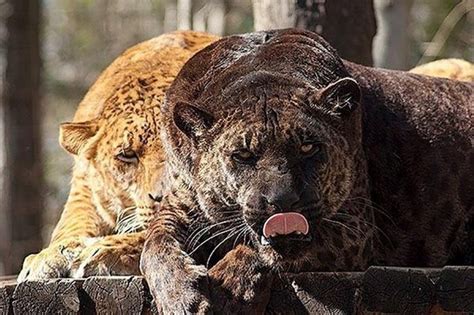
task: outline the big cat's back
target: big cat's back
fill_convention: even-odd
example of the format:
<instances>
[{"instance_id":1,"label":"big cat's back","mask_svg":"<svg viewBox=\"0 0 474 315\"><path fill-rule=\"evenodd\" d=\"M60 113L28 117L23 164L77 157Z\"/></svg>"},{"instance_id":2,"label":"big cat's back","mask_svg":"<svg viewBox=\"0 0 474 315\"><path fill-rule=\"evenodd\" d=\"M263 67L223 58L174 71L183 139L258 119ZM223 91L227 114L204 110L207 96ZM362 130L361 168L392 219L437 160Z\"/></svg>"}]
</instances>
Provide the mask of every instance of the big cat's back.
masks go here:
<instances>
[{"instance_id":1,"label":"big cat's back","mask_svg":"<svg viewBox=\"0 0 474 315\"><path fill-rule=\"evenodd\" d=\"M218 39L218 37L207 33L191 31L177 31L159 36L131 47L116 59L103 71L84 97L78 107L74 117L74 121L86 121L99 117L104 109L104 105L107 99L114 95L115 91L123 84L131 79L149 78L153 76L153 85L163 91L163 97L165 91L186 61L196 52Z\"/></svg>"}]
</instances>

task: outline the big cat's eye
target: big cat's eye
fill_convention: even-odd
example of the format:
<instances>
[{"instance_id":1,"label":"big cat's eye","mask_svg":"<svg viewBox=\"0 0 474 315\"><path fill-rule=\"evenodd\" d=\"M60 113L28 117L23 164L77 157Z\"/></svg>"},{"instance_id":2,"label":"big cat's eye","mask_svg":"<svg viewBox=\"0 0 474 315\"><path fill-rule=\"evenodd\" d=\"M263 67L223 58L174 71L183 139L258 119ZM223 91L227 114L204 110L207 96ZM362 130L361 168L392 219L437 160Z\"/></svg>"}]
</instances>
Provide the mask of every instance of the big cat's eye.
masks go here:
<instances>
[{"instance_id":1,"label":"big cat's eye","mask_svg":"<svg viewBox=\"0 0 474 315\"><path fill-rule=\"evenodd\" d=\"M255 164L258 159L253 153L247 150L237 150L239 151L234 151L231 155L232 160L233 160L238 163L243 164Z\"/></svg>"},{"instance_id":2,"label":"big cat's eye","mask_svg":"<svg viewBox=\"0 0 474 315\"><path fill-rule=\"evenodd\" d=\"M132 150L125 150L116 155L116 158L121 161L128 164L137 164L138 162L138 157L136 153Z\"/></svg>"},{"instance_id":3,"label":"big cat's eye","mask_svg":"<svg viewBox=\"0 0 474 315\"><path fill-rule=\"evenodd\" d=\"M317 153L321 150L321 146L317 143L311 142L305 142L307 143L303 143L300 147L300 151L302 155L309 156L313 155Z\"/></svg>"}]
</instances>

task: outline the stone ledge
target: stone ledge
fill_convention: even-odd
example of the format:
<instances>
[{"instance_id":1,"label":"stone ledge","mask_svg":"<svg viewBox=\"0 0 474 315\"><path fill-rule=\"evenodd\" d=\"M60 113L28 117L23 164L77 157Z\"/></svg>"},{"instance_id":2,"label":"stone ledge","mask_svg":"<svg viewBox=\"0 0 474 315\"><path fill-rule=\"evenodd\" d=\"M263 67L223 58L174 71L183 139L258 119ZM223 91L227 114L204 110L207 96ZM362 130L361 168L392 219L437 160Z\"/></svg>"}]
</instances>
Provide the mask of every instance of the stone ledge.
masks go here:
<instances>
[{"instance_id":1,"label":"stone ledge","mask_svg":"<svg viewBox=\"0 0 474 315\"><path fill-rule=\"evenodd\" d=\"M277 281L274 285L270 302L266 309L268 314L390 314L398 313L407 314L465 314L474 313L474 267L454 266L441 269L397 268L385 267L372 267L363 273L315 273L287 274L284 279ZM76 280L70 279L55 279L44 281L33 281L17 284L14 279L0 280L0 314L156 314L146 283L142 277L94 277Z\"/></svg>"}]
</instances>

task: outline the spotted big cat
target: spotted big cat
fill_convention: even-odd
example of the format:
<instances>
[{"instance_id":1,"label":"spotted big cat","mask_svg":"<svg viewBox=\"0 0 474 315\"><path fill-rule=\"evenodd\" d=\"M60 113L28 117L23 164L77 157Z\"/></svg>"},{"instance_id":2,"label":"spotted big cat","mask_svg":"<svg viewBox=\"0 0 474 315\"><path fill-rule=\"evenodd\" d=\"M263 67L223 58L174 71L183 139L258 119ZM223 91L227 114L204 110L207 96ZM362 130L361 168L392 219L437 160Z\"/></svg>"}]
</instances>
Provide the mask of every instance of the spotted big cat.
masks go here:
<instances>
[{"instance_id":1,"label":"spotted big cat","mask_svg":"<svg viewBox=\"0 0 474 315\"><path fill-rule=\"evenodd\" d=\"M263 312L273 278L283 272L328 271L361 271L372 264L437 267L450 263L466 263L472 246L474 188L473 115L473 87L470 83L365 67L341 59L330 45L317 34L303 30L287 29L225 37L197 53L185 64L168 91L161 110L162 141L165 151L166 186L159 213L148 231L140 265L157 304L166 313L199 312Z\"/></svg>"},{"instance_id":2,"label":"spotted big cat","mask_svg":"<svg viewBox=\"0 0 474 315\"><path fill-rule=\"evenodd\" d=\"M131 47L120 56L101 74L80 103L72 121L60 125L60 145L75 158L69 196L60 219L52 234L50 244L43 250L26 258L18 281L66 277L79 278L96 275L139 275L139 260L144 239L144 232L155 213L154 205L161 194L161 183L164 156L159 135L160 131L159 119L161 106L167 89L182 66L195 52L216 40L216 36L200 32L178 31L160 36Z\"/></svg>"}]
</instances>

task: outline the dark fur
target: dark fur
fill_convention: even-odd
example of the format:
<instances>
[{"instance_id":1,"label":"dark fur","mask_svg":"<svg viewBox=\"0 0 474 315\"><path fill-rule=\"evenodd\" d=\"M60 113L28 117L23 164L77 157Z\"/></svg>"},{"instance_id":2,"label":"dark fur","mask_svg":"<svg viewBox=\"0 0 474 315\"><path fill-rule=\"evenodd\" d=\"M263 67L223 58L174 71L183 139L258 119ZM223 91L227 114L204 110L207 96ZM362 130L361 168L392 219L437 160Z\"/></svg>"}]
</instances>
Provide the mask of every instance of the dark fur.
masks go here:
<instances>
[{"instance_id":1,"label":"dark fur","mask_svg":"<svg viewBox=\"0 0 474 315\"><path fill-rule=\"evenodd\" d=\"M142 270L147 278L157 303L167 312L196 311L205 312L210 309L209 298L235 311L236 304L243 305L242 312L261 311L252 307L267 299L272 275L278 271L362 270L373 264L432 267L465 262L472 240L474 183L473 88L470 84L400 72L372 69L341 60L330 46L315 33L291 29L255 33L224 38L198 53L185 65L168 92L163 109L163 141L167 155L167 190L158 216L149 233L142 259ZM263 221L277 211L299 211L308 218L313 239L310 243L282 239L278 246L262 246L259 242ZM252 166L236 165L230 158L233 148L239 148L239 140L259 154L259 162ZM302 157L297 149L307 137L319 139L322 149L310 157ZM208 272L210 283L206 275L205 263L212 267ZM351 80L337 80L354 77L358 86ZM202 246L195 250L195 239Z\"/></svg>"}]
</instances>

